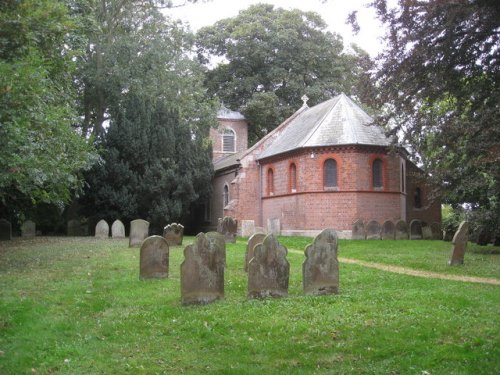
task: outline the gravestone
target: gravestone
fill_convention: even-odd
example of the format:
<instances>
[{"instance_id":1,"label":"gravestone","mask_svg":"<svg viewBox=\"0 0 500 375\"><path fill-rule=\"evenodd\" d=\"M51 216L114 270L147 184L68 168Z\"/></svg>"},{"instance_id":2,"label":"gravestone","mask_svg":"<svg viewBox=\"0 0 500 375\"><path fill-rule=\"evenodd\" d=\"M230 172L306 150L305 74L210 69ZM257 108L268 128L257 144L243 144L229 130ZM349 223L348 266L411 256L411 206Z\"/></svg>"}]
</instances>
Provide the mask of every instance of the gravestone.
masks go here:
<instances>
[{"instance_id":1,"label":"gravestone","mask_svg":"<svg viewBox=\"0 0 500 375\"><path fill-rule=\"evenodd\" d=\"M416 219L415 219L410 222L410 240L418 240L423 238L422 231L422 224L420 220Z\"/></svg>"},{"instance_id":2,"label":"gravestone","mask_svg":"<svg viewBox=\"0 0 500 375\"><path fill-rule=\"evenodd\" d=\"M169 245L170 246L178 246L182 245L183 240L184 226L180 224L176 223L171 223L164 227L163 237L165 238Z\"/></svg>"},{"instance_id":3,"label":"gravestone","mask_svg":"<svg viewBox=\"0 0 500 375\"><path fill-rule=\"evenodd\" d=\"M363 220L359 219L353 223L352 226L352 239L355 240L362 240L366 239L366 235L365 228Z\"/></svg>"},{"instance_id":4,"label":"gravestone","mask_svg":"<svg viewBox=\"0 0 500 375\"><path fill-rule=\"evenodd\" d=\"M337 239L337 233L332 229L325 229L315 238L313 244L307 246L305 250L305 260L302 267L303 271L303 287L305 295L320 295L337 294L339 291L339 267L337 255L338 248Z\"/></svg>"},{"instance_id":5,"label":"gravestone","mask_svg":"<svg viewBox=\"0 0 500 375\"><path fill-rule=\"evenodd\" d=\"M0 240L11 240L12 238L12 227L11 223L7 220L3 219L0 219Z\"/></svg>"},{"instance_id":6,"label":"gravestone","mask_svg":"<svg viewBox=\"0 0 500 375\"><path fill-rule=\"evenodd\" d=\"M124 224L118 219L114 221L111 227L112 238L125 238L125 229Z\"/></svg>"},{"instance_id":7,"label":"gravestone","mask_svg":"<svg viewBox=\"0 0 500 375\"><path fill-rule=\"evenodd\" d=\"M167 278L169 270L169 246L166 240L161 236L154 235L147 238L142 242L140 249L140 280L149 279Z\"/></svg>"},{"instance_id":8,"label":"gravestone","mask_svg":"<svg viewBox=\"0 0 500 375\"><path fill-rule=\"evenodd\" d=\"M372 220L367 223L366 228L366 239L369 240L380 240L381 236L381 226L377 221L373 220Z\"/></svg>"},{"instance_id":9,"label":"gravestone","mask_svg":"<svg viewBox=\"0 0 500 375\"><path fill-rule=\"evenodd\" d=\"M395 239L398 240L407 240L408 238L408 226L405 220L398 220L395 225Z\"/></svg>"},{"instance_id":10,"label":"gravestone","mask_svg":"<svg viewBox=\"0 0 500 375\"><path fill-rule=\"evenodd\" d=\"M272 234L277 236L281 235L281 226L280 219L278 218L270 218L272 219L267 219L267 233Z\"/></svg>"},{"instance_id":11,"label":"gravestone","mask_svg":"<svg viewBox=\"0 0 500 375\"><path fill-rule=\"evenodd\" d=\"M242 220L241 223L241 235L244 237L249 237L256 233L255 222L254 220Z\"/></svg>"},{"instance_id":12,"label":"gravestone","mask_svg":"<svg viewBox=\"0 0 500 375\"><path fill-rule=\"evenodd\" d=\"M254 256L250 261L248 267L248 298L285 297L288 295L289 272L290 267L287 258L287 249L279 243L273 234L270 234L265 237L263 243L259 244L254 247Z\"/></svg>"},{"instance_id":13,"label":"gravestone","mask_svg":"<svg viewBox=\"0 0 500 375\"><path fill-rule=\"evenodd\" d=\"M437 240L442 240L443 238L443 234L440 223L434 222L430 226L432 234L432 239Z\"/></svg>"},{"instance_id":14,"label":"gravestone","mask_svg":"<svg viewBox=\"0 0 500 375\"><path fill-rule=\"evenodd\" d=\"M453 238L452 242L453 246L450 258L448 265L452 266L455 265L460 265L464 264L464 255L467 247L469 226L468 222L464 221L460 224Z\"/></svg>"},{"instance_id":15,"label":"gravestone","mask_svg":"<svg viewBox=\"0 0 500 375\"><path fill-rule=\"evenodd\" d=\"M223 235L226 243L235 243L236 241L237 227L237 220L231 217L227 216L223 218L223 219L219 218L218 225L218 229L217 231Z\"/></svg>"},{"instance_id":16,"label":"gravestone","mask_svg":"<svg viewBox=\"0 0 500 375\"><path fill-rule=\"evenodd\" d=\"M432 240L432 230L430 226L425 222L422 222L422 238L425 240Z\"/></svg>"},{"instance_id":17,"label":"gravestone","mask_svg":"<svg viewBox=\"0 0 500 375\"><path fill-rule=\"evenodd\" d=\"M149 231L149 227L150 223L148 221L141 219L137 219L130 222L129 247L140 247L144 239L148 237Z\"/></svg>"},{"instance_id":18,"label":"gravestone","mask_svg":"<svg viewBox=\"0 0 500 375\"><path fill-rule=\"evenodd\" d=\"M109 236L109 227L108 223L104 220L100 220L97 224L95 230L95 237L98 238L103 239L107 239Z\"/></svg>"},{"instance_id":19,"label":"gravestone","mask_svg":"<svg viewBox=\"0 0 500 375\"><path fill-rule=\"evenodd\" d=\"M394 240L395 238L396 228L394 222L390 220L386 220L383 224L382 226L381 233L381 238L384 240Z\"/></svg>"},{"instance_id":20,"label":"gravestone","mask_svg":"<svg viewBox=\"0 0 500 375\"><path fill-rule=\"evenodd\" d=\"M261 243L263 242L266 235L262 233L256 233L250 237L247 243L246 251L245 256L245 263L244 268L245 272L248 272L248 264L253 257L254 253L254 249L256 245Z\"/></svg>"},{"instance_id":21,"label":"gravestone","mask_svg":"<svg viewBox=\"0 0 500 375\"><path fill-rule=\"evenodd\" d=\"M29 220L28 220L24 222L21 227L21 233L23 238L31 238L36 236L36 225L33 221Z\"/></svg>"},{"instance_id":22,"label":"gravestone","mask_svg":"<svg viewBox=\"0 0 500 375\"><path fill-rule=\"evenodd\" d=\"M266 230L262 227L255 227L255 233L258 233L267 234Z\"/></svg>"},{"instance_id":23,"label":"gravestone","mask_svg":"<svg viewBox=\"0 0 500 375\"><path fill-rule=\"evenodd\" d=\"M194 243L185 247L184 252L184 260L181 265L180 269L181 275L181 301L183 305L196 304L207 304L224 298L224 271L226 254L225 251L225 241L224 236L219 233L213 232L207 233L199 233L196 237Z\"/></svg>"}]
</instances>

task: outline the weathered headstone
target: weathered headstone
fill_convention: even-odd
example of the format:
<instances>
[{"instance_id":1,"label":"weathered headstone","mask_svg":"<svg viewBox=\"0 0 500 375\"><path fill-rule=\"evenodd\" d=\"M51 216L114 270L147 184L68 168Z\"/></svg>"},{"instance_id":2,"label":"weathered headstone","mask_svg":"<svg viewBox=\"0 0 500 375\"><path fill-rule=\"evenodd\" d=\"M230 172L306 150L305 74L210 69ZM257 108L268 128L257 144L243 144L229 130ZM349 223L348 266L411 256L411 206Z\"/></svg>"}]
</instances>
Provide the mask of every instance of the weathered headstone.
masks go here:
<instances>
[{"instance_id":1,"label":"weathered headstone","mask_svg":"<svg viewBox=\"0 0 500 375\"><path fill-rule=\"evenodd\" d=\"M452 251L448 264L452 266L455 265L459 265L464 264L464 255L467 247L469 226L468 222L464 221L460 224L453 238L452 243L453 244Z\"/></svg>"},{"instance_id":2,"label":"weathered headstone","mask_svg":"<svg viewBox=\"0 0 500 375\"><path fill-rule=\"evenodd\" d=\"M21 227L21 233L23 238L28 238L35 237L36 235L36 225L33 221L29 220L28 220L24 222Z\"/></svg>"},{"instance_id":3,"label":"weathered headstone","mask_svg":"<svg viewBox=\"0 0 500 375\"><path fill-rule=\"evenodd\" d=\"M147 238L142 242L140 250L140 279L150 279L167 278L169 270L169 246L166 240L161 236L154 235Z\"/></svg>"},{"instance_id":4,"label":"weathered headstone","mask_svg":"<svg viewBox=\"0 0 500 375\"><path fill-rule=\"evenodd\" d=\"M376 240L380 240L381 236L381 226L377 221L373 220L372 220L367 223L366 228L366 239L371 240L375 239Z\"/></svg>"},{"instance_id":5,"label":"weathered headstone","mask_svg":"<svg viewBox=\"0 0 500 375\"><path fill-rule=\"evenodd\" d=\"M363 220L359 219L353 223L352 226L352 239L355 240L362 240L366 239L366 235L365 228Z\"/></svg>"},{"instance_id":6,"label":"weathered headstone","mask_svg":"<svg viewBox=\"0 0 500 375\"><path fill-rule=\"evenodd\" d=\"M244 268L245 272L248 272L248 264L253 257L254 255L254 249L256 245L261 243L263 242L266 235L262 233L256 233L250 237L247 243L246 251L245 256L245 263Z\"/></svg>"},{"instance_id":7,"label":"weathered headstone","mask_svg":"<svg viewBox=\"0 0 500 375\"><path fill-rule=\"evenodd\" d=\"M266 230L262 227L255 227L255 233L258 233L267 234Z\"/></svg>"},{"instance_id":8,"label":"weathered headstone","mask_svg":"<svg viewBox=\"0 0 500 375\"><path fill-rule=\"evenodd\" d=\"M124 224L118 219L114 221L111 228L112 238L125 238L125 229Z\"/></svg>"},{"instance_id":9,"label":"weathered headstone","mask_svg":"<svg viewBox=\"0 0 500 375\"><path fill-rule=\"evenodd\" d=\"M204 304L213 302L224 298L224 285L225 249L225 239L220 233L212 232L207 233L199 233L196 237L194 243L185 247L184 252L184 260L180 267L181 277L181 301L183 305L196 304Z\"/></svg>"},{"instance_id":10,"label":"weathered headstone","mask_svg":"<svg viewBox=\"0 0 500 375\"><path fill-rule=\"evenodd\" d=\"M273 234L271 234L265 237L263 243L259 244L254 247L254 257L249 261L248 272L248 298L285 297L288 295L289 272L290 267L287 258L287 249L279 243Z\"/></svg>"},{"instance_id":11,"label":"weathered headstone","mask_svg":"<svg viewBox=\"0 0 500 375\"><path fill-rule=\"evenodd\" d=\"M432 239L437 240L442 240L443 238L443 234L440 223L436 222L433 222L430 227L431 229L432 235Z\"/></svg>"},{"instance_id":12,"label":"weathered headstone","mask_svg":"<svg viewBox=\"0 0 500 375\"><path fill-rule=\"evenodd\" d=\"M390 220L386 220L383 224L382 226L381 233L381 238L384 240L394 240L395 238L396 228L394 222Z\"/></svg>"},{"instance_id":13,"label":"weathered headstone","mask_svg":"<svg viewBox=\"0 0 500 375\"><path fill-rule=\"evenodd\" d=\"M148 237L149 231L149 227L150 223L148 221L141 219L137 219L130 222L129 246L130 247L140 247L144 239Z\"/></svg>"},{"instance_id":14,"label":"weathered headstone","mask_svg":"<svg viewBox=\"0 0 500 375\"><path fill-rule=\"evenodd\" d=\"M303 264L303 282L304 294L309 295L318 295L337 294L339 291L339 267L337 255L338 248L337 239L337 233L332 229L325 229L315 238L313 244L307 246L305 250L305 260Z\"/></svg>"},{"instance_id":15,"label":"weathered headstone","mask_svg":"<svg viewBox=\"0 0 500 375\"><path fill-rule=\"evenodd\" d=\"M180 224L176 223L171 223L164 227L163 237L165 238L169 245L170 246L178 246L182 245L183 239L184 230L184 226Z\"/></svg>"},{"instance_id":16,"label":"weathered headstone","mask_svg":"<svg viewBox=\"0 0 500 375\"><path fill-rule=\"evenodd\" d=\"M0 219L0 240L11 240L12 238L12 227L11 223L7 220L3 219Z\"/></svg>"},{"instance_id":17,"label":"weathered headstone","mask_svg":"<svg viewBox=\"0 0 500 375\"><path fill-rule=\"evenodd\" d=\"M423 238L422 231L422 224L420 220L416 219L415 219L410 222L410 240L418 240Z\"/></svg>"},{"instance_id":18,"label":"weathered headstone","mask_svg":"<svg viewBox=\"0 0 500 375\"><path fill-rule=\"evenodd\" d=\"M430 226L425 222L422 222L422 238L425 240L432 240L432 230Z\"/></svg>"},{"instance_id":19,"label":"weathered headstone","mask_svg":"<svg viewBox=\"0 0 500 375\"><path fill-rule=\"evenodd\" d=\"M408 235L408 226L405 220L398 220L395 225L395 239L398 240L406 240L409 238Z\"/></svg>"},{"instance_id":20,"label":"weathered headstone","mask_svg":"<svg viewBox=\"0 0 500 375\"><path fill-rule=\"evenodd\" d=\"M109 236L109 227L108 223L104 220L100 220L96 225L95 232L95 237L98 238L103 239L107 239Z\"/></svg>"},{"instance_id":21,"label":"weathered headstone","mask_svg":"<svg viewBox=\"0 0 500 375\"><path fill-rule=\"evenodd\" d=\"M249 237L256 233L255 222L254 220L242 220L241 223L241 235L244 237Z\"/></svg>"},{"instance_id":22,"label":"weathered headstone","mask_svg":"<svg viewBox=\"0 0 500 375\"><path fill-rule=\"evenodd\" d=\"M227 216L223 218L223 219L219 218L218 223L218 229L217 231L223 235L226 243L235 243L236 241L237 227L237 220L231 217Z\"/></svg>"},{"instance_id":23,"label":"weathered headstone","mask_svg":"<svg viewBox=\"0 0 500 375\"><path fill-rule=\"evenodd\" d=\"M267 233L272 234L277 236L281 235L281 223L279 218L272 218L267 220Z\"/></svg>"}]
</instances>

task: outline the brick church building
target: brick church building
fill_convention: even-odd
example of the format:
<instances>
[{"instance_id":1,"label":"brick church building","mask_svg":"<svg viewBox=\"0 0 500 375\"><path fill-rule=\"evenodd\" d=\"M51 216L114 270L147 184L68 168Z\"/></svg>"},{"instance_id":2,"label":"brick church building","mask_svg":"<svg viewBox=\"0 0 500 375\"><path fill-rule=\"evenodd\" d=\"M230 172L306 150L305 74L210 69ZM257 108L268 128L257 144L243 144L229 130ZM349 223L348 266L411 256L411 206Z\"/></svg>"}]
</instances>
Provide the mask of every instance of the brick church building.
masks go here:
<instances>
[{"instance_id":1,"label":"brick church building","mask_svg":"<svg viewBox=\"0 0 500 375\"><path fill-rule=\"evenodd\" d=\"M240 225L243 220L254 220L255 226L266 228L269 223L278 224L283 235L315 235L325 228L332 228L338 231L340 237L351 238L352 224L359 219L366 221L404 220L408 223L415 218L429 223L441 221L440 202L431 203L428 199L428 190L420 170L408 160L403 152L396 153L390 149L391 143L381 128L371 124L372 120L354 101L342 94L313 107L308 106L304 97L304 105L289 118L248 149L248 124L242 114L223 108L218 112L219 128L211 130L215 176L213 182L213 194L205 210L205 230L215 230L219 217L230 216L237 218Z\"/></svg>"}]
</instances>

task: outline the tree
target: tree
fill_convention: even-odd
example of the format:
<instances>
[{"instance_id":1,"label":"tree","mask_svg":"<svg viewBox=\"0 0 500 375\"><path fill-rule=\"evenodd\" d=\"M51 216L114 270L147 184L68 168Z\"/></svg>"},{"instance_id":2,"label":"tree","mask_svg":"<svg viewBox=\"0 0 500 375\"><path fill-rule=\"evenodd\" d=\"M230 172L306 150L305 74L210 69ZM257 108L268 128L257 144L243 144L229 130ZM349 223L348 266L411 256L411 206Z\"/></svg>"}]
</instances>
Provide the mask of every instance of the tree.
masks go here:
<instances>
[{"instance_id":1,"label":"tree","mask_svg":"<svg viewBox=\"0 0 500 375\"><path fill-rule=\"evenodd\" d=\"M343 43L339 36L325 31L326 25L318 14L296 10L275 9L272 5L258 4L240 12L237 17L221 20L214 25L198 30L196 43L199 60L208 67L212 65L215 58L223 61L207 73L206 84L210 93L217 96L230 107L241 110L250 122L250 139L253 143L294 112L301 103L301 98L305 93L310 99L309 104L314 104L329 98L343 91L352 95L358 94L357 87L359 72L356 68L359 60L366 59L367 55L354 54L348 55L343 52Z\"/></svg>"},{"instance_id":2,"label":"tree","mask_svg":"<svg viewBox=\"0 0 500 375\"><path fill-rule=\"evenodd\" d=\"M76 118L71 72L74 66L71 53L66 46L66 38L75 26L64 5L54 0L37 1L4 1L0 6L0 216L6 216L13 220L23 220L29 210L42 203L62 205L69 200L74 192L79 190L83 183L81 173L83 169L89 168L94 158L93 150L73 129Z\"/></svg>"},{"instance_id":3,"label":"tree","mask_svg":"<svg viewBox=\"0 0 500 375\"><path fill-rule=\"evenodd\" d=\"M415 153L417 160L440 187L446 201L453 204L468 203L490 229L498 231L500 220L500 155L499 151L500 129L499 107L500 103L500 69L498 40L500 27L500 4L494 0L417 1L403 0L398 7L391 9L384 0L378 0L371 3L387 27L387 49L379 58L381 67L377 75L380 91L378 99L380 105L384 105L387 113L378 120L388 125L393 133L398 135Z\"/></svg>"}]
</instances>

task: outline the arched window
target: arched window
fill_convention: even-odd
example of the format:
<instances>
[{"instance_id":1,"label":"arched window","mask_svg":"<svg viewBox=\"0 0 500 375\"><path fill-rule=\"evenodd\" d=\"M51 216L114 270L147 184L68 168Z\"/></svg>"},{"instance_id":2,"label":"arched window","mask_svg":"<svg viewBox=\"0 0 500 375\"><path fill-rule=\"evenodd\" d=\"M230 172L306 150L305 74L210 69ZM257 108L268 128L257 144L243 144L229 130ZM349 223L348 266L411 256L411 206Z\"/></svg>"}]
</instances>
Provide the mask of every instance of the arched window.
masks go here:
<instances>
[{"instance_id":1,"label":"arched window","mask_svg":"<svg viewBox=\"0 0 500 375\"><path fill-rule=\"evenodd\" d=\"M233 130L231 129L225 129L222 138L223 142L223 152L235 152L235 134Z\"/></svg>"},{"instance_id":2,"label":"arched window","mask_svg":"<svg viewBox=\"0 0 500 375\"><path fill-rule=\"evenodd\" d=\"M229 190L228 185L224 185L223 194L223 206L226 207L229 203Z\"/></svg>"},{"instance_id":3,"label":"arched window","mask_svg":"<svg viewBox=\"0 0 500 375\"><path fill-rule=\"evenodd\" d=\"M273 171L272 169L268 169L267 176L267 194L270 195L274 195L274 180Z\"/></svg>"},{"instance_id":4,"label":"arched window","mask_svg":"<svg viewBox=\"0 0 500 375\"><path fill-rule=\"evenodd\" d=\"M415 190L414 201L414 207L417 208L421 208L422 206L422 193L420 188L418 186Z\"/></svg>"},{"instance_id":5,"label":"arched window","mask_svg":"<svg viewBox=\"0 0 500 375\"><path fill-rule=\"evenodd\" d=\"M383 164L381 160L376 158L373 162L372 169L373 187L376 188L382 188L383 186L382 174Z\"/></svg>"},{"instance_id":6,"label":"arched window","mask_svg":"<svg viewBox=\"0 0 500 375\"><path fill-rule=\"evenodd\" d=\"M297 184L296 165L293 163L292 163L289 168L289 176L290 182L289 180L290 191L292 192L296 192L297 188Z\"/></svg>"},{"instance_id":7,"label":"arched window","mask_svg":"<svg viewBox=\"0 0 500 375\"><path fill-rule=\"evenodd\" d=\"M327 159L324 164L324 187L327 188L333 188L337 187L337 164L336 160L332 159Z\"/></svg>"},{"instance_id":8,"label":"arched window","mask_svg":"<svg viewBox=\"0 0 500 375\"><path fill-rule=\"evenodd\" d=\"M405 174L404 163L402 163L401 166L401 192L405 193Z\"/></svg>"}]
</instances>

